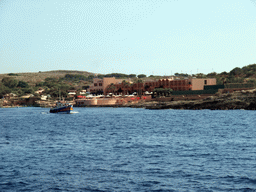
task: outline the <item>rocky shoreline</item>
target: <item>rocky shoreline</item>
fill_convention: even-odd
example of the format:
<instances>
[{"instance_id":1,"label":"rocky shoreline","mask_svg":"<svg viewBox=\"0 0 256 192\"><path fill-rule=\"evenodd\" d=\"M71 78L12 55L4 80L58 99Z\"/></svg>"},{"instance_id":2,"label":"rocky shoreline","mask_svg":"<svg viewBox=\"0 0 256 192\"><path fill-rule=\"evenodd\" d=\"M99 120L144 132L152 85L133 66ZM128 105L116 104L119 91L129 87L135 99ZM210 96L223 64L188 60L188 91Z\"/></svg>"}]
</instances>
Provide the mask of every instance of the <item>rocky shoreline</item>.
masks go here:
<instances>
[{"instance_id":1,"label":"rocky shoreline","mask_svg":"<svg viewBox=\"0 0 256 192\"><path fill-rule=\"evenodd\" d=\"M256 89L251 90L247 90L237 91L233 93L221 94L210 96L207 98L199 100L191 100L169 101L158 101L154 100L150 101L143 101L135 103L133 102L129 102L124 104L114 105L104 105L84 106L87 107L115 107L113 108L121 107L138 108L142 108L154 110L167 109L202 110L202 109L219 110L233 110L237 109L252 110L256 110ZM38 102L35 107L39 107L50 108L54 103L54 101L49 101L47 102ZM4 108L15 107L28 107L26 106L0 106Z\"/></svg>"},{"instance_id":2,"label":"rocky shoreline","mask_svg":"<svg viewBox=\"0 0 256 192\"><path fill-rule=\"evenodd\" d=\"M163 102L151 101L149 102L132 104L132 103L124 105L124 107L141 108L156 110L163 109L177 109L198 110L206 109L215 110L232 110L237 109L252 110L256 110L256 89L252 90L242 91L239 91L232 93L218 95L214 96L211 96L205 99L200 100L178 101L169 101Z\"/></svg>"}]
</instances>

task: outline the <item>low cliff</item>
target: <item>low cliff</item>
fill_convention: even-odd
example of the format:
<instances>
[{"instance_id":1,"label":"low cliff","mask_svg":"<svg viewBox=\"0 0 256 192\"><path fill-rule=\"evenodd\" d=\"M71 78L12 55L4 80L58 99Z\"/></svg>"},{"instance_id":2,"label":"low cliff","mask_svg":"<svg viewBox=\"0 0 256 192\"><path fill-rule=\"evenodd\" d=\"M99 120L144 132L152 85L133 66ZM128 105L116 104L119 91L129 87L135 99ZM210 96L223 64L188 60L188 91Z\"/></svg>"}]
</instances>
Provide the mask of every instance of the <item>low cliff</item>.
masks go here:
<instances>
[{"instance_id":1,"label":"low cliff","mask_svg":"<svg viewBox=\"0 0 256 192\"><path fill-rule=\"evenodd\" d=\"M205 99L194 101L181 101L159 102L155 101L147 102L143 102L135 104L130 103L125 105L125 107L143 108L150 109L183 109L198 110L202 109L221 110L237 109L254 110L256 109L256 89L253 90L241 91L239 91L235 92L231 94L232 93L217 95L219 96L211 96Z\"/></svg>"}]
</instances>

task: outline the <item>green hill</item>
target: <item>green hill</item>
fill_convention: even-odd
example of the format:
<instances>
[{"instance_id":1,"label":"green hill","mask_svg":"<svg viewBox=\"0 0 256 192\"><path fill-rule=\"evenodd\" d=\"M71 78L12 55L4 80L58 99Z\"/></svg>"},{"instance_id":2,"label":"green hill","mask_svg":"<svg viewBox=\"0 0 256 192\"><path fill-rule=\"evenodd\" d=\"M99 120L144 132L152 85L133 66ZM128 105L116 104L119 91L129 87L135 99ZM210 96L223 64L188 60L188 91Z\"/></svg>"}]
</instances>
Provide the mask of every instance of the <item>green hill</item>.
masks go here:
<instances>
[{"instance_id":1,"label":"green hill","mask_svg":"<svg viewBox=\"0 0 256 192\"><path fill-rule=\"evenodd\" d=\"M67 95L67 91L71 89L82 90L80 89L85 89L93 82L93 78L96 77L96 74L85 71L65 70L57 70L55 71L40 71L36 73L18 73L0 74L0 98L4 95L8 93L15 93L19 96L26 94L33 93L40 88L46 89L45 93L48 94L57 95L60 89L64 97ZM237 67L233 69L229 72L225 72L219 73L214 72L206 74L198 73L200 74L193 74L192 77L201 78L217 78L217 84L230 83L252 83L256 86L256 64L251 64L241 68ZM152 76L147 77L143 74L141 74L136 77L136 74L110 73L112 74L97 74L97 78L109 77L113 77L125 79L127 78L131 78L133 82L140 81L152 80L156 80L165 77L163 76ZM178 73L174 74L180 78L191 77L191 75Z\"/></svg>"}]
</instances>

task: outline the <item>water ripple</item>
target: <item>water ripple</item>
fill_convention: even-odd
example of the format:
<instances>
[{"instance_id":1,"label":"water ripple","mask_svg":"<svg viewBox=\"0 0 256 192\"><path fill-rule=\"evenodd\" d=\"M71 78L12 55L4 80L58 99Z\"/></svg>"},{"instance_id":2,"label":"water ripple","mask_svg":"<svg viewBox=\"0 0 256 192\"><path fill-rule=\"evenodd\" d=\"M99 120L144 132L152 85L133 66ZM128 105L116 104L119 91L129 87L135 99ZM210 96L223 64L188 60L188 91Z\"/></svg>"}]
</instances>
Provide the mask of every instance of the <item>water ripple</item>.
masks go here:
<instances>
[{"instance_id":1,"label":"water ripple","mask_svg":"<svg viewBox=\"0 0 256 192\"><path fill-rule=\"evenodd\" d=\"M34 108L21 108L17 109L0 109L1 116L0 123L0 191L146 191L255 191L256 187L255 163L256 155L255 149L256 145L256 128L255 112L242 110L226 111L216 111L204 110L200 111L176 110L151 111L140 109L116 108L77 108L77 113L70 115L53 115L48 113L48 109Z\"/></svg>"}]
</instances>

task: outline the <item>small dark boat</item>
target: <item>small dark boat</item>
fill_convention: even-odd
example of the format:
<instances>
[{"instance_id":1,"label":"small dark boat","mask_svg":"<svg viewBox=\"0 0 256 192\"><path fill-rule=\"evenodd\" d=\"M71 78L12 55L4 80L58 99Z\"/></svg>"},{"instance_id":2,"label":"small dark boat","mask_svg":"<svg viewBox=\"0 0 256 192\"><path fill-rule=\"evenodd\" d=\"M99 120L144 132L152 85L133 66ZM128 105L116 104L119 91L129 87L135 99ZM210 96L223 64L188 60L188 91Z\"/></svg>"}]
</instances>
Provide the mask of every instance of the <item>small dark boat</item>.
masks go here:
<instances>
[{"instance_id":1,"label":"small dark boat","mask_svg":"<svg viewBox=\"0 0 256 192\"><path fill-rule=\"evenodd\" d=\"M56 101L56 106L55 106L50 109L50 113L64 113L69 114L73 109L73 105L69 104L68 102L62 101L58 101L57 103Z\"/></svg>"}]
</instances>

